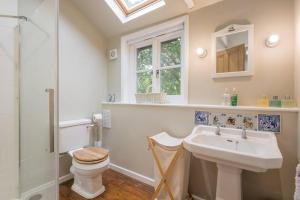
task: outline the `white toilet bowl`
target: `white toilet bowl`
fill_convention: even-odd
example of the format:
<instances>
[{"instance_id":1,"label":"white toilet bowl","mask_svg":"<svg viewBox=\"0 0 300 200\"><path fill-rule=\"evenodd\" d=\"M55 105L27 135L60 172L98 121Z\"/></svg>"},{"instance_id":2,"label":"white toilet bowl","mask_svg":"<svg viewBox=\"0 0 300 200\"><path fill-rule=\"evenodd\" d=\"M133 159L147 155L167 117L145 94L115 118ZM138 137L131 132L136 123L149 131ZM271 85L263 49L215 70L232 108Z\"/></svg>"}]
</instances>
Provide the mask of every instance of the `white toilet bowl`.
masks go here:
<instances>
[{"instance_id":1,"label":"white toilet bowl","mask_svg":"<svg viewBox=\"0 0 300 200\"><path fill-rule=\"evenodd\" d=\"M87 199L91 199L96 197L103 193L105 189L102 182L102 176L103 172L107 169L110 161L108 151L104 149L97 147L91 147L90 142L92 138L88 128L91 124L91 119L82 119L78 120L65 121L60 122L59 141L59 152L64 153L68 152L73 159L72 166L70 170L73 175L74 173L74 183L71 189L83 197Z\"/></svg>"},{"instance_id":2,"label":"white toilet bowl","mask_svg":"<svg viewBox=\"0 0 300 200\"><path fill-rule=\"evenodd\" d=\"M75 159L74 158L72 162L71 173L74 174L74 183L72 186L72 190L87 199L91 199L96 197L100 195L105 191L105 187L102 182L102 174L108 167L110 161L108 156L106 160L100 163L96 164L89 165L77 163Z\"/></svg>"}]
</instances>

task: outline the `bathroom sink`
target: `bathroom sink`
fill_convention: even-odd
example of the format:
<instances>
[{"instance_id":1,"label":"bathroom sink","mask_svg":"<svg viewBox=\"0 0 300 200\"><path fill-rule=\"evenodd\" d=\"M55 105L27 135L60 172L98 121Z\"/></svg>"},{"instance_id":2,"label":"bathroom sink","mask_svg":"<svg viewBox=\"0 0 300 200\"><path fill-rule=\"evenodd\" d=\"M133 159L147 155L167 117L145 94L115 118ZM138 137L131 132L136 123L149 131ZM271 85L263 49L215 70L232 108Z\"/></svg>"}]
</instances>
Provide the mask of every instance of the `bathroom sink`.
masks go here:
<instances>
[{"instance_id":1,"label":"bathroom sink","mask_svg":"<svg viewBox=\"0 0 300 200\"><path fill-rule=\"evenodd\" d=\"M243 131L239 129L223 128L220 129L220 135L216 134L217 127L207 126L203 126L202 125L194 128L193 132L189 136L184 139L184 147L189 151L197 158L217 163L218 171L217 190L216 199L225 200L241 200L241 176L242 170L247 170L257 172L264 172L270 169L276 169L281 168L282 164L283 158L278 146L276 137L274 133L268 132L251 131L249 130L246 131L247 138L245 140L241 136Z\"/></svg>"},{"instance_id":2,"label":"bathroom sink","mask_svg":"<svg viewBox=\"0 0 300 200\"><path fill-rule=\"evenodd\" d=\"M221 128L221 136L215 135L216 127L206 126L197 126L189 136L184 141L184 147L188 150L193 153L195 157L211 161L230 165L244 169L257 172L263 172L269 169L276 169L281 167L283 159L276 140L275 134L270 132L248 131L247 129L247 139L242 139L241 134L242 130L227 128Z\"/></svg>"}]
</instances>

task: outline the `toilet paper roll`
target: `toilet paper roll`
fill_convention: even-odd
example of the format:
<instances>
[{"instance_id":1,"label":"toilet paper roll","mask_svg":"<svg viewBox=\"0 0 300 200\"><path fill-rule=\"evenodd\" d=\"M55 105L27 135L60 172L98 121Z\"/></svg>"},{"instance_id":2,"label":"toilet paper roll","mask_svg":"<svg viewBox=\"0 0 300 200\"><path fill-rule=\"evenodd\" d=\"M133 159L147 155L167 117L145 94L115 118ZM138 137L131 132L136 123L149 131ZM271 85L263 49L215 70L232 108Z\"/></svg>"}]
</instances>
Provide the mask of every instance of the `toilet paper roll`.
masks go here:
<instances>
[{"instance_id":1,"label":"toilet paper roll","mask_svg":"<svg viewBox=\"0 0 300 200\"><path fill-rule=\"evenodd\" d=\"M93 122L98 124L102 122L102 114L98 113L99 114L93 114Z\"/></svg>"},{"instance_id":2,"label":"toilet paper roll","mask_svg":"<svg viewBox=\"0 0 300 200\"><path fill-rule=\"evenodd\" d=\"M92 121L93 119L93 124L94 122L97 126L96 140L95 143L97 145L102 145L102 118L103 118L101 113L97 113L99 114L93 114Z\"/></svg>"}]
</instances>

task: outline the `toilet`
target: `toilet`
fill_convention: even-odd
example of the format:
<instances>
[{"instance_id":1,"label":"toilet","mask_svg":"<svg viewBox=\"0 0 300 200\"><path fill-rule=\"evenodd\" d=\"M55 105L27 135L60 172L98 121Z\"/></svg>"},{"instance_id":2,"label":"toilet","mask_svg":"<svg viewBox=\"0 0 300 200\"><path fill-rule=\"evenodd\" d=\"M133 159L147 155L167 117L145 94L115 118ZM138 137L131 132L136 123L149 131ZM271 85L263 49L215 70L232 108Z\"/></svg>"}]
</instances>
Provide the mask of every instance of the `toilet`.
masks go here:
<instances>
[{"instance_id":1,"label":"toilet","mask_svg":"<svg viewBox=\"0 0 300 200\"><path fill-rule=\"evenodd\" d=\"M94 141L92 141L93 135L89 132L88 126L92 124L90 119L83 119L79 120L65 121L59 123L60 130L59 135L59 153L68 153L72 158L72 165L70 170L74 177L74 183L72 186L72 190L87 199L91 199L97 197L105 191L105 187L102 182L102 173L108 168L110 161L108 151L102 148L98 147L94 147L89 144L93 144Z\"/></svg>"}]
</instances>

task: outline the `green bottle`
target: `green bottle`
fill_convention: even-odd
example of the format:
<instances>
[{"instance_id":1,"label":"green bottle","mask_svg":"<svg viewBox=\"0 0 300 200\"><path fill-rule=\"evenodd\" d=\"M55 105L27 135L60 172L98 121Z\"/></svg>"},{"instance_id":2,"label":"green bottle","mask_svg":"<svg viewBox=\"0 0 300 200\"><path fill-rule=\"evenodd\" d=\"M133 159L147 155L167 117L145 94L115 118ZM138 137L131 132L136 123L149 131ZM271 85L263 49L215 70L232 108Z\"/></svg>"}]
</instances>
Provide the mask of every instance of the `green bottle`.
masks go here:
<instances>
[{"instance_id":1,"label":"green bottle","mask_svg":"<svg viewBox=\"0 0 300 200\"><path fill-rule=\"evenodd\" d=\"M270 103L270 107L281 107L281 101L278 96L273 96L272 100L271 98L269 105Z\"/></svg>"},{"instance_id":2,"label":"green bottle","mask_svg":"<svg viewBox=\"0 0 300 200\"><path fill-rule=\"evenodd\" d=\"M231 106L237 106L238 102L238 93L236 89L237 88L233 88L232 94L231 97Z\"/></svg>"}]
</instances>

